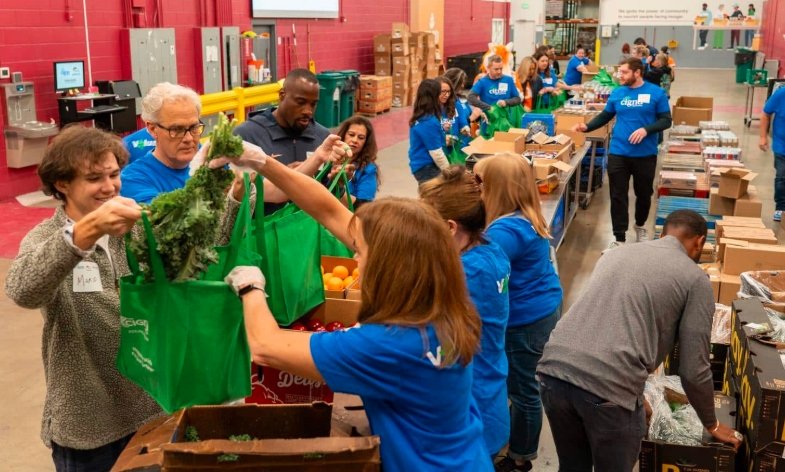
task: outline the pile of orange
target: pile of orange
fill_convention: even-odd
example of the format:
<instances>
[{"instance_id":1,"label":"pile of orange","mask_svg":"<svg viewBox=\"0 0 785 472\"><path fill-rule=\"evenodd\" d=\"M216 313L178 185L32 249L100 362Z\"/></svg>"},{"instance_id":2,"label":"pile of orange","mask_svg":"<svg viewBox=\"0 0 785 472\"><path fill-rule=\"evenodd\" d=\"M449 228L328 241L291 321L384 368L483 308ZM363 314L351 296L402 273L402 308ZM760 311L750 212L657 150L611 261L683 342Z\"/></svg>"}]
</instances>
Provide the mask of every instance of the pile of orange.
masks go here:
<instances>
[{"instance_id":1,"label":"pile of orange","mask_svg":"<svg viewBox=\"0 0 785 472\"><path fill-rule=\"evenodd\" d=\"M350 275L347 267L340 265L338 265L333 268L332 272L325 273L323 266L321 269L323 275L324 289L333 291L342 290L351 286L359 277L359 271L356 267Z\"/></svg>"}]
</instances>

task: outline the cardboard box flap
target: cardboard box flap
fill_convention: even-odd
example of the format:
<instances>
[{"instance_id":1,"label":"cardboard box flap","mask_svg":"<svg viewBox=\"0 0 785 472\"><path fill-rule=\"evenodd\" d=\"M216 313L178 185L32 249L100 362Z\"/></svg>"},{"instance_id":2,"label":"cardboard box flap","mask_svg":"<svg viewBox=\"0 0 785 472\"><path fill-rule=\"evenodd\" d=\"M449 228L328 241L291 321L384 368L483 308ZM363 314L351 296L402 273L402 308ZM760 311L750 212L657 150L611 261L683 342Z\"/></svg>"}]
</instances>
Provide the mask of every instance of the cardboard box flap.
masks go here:
<instances>
[{"instance_id":1,"label":"cardboard box flap","mask_svg":"<svg viewBox=\"0 0 785 472\"><path fill-rule=\"evenodd\" d=\"M736 178L749 182L753 180L758 174L746 169L734 167L735 168L719 168L717 169L721 177Z\"/></svg>"},{"instance_id":2,"label":"cardboard box flap","mask_svg":"<svg viewBox=\"0 0 785 472\"><path fill-rule=\"evenodd\" d=\"M542 132L539 132L532 136L532 140L536 143L541 145L546 144L552 142L552 138L548 135Z\"/></svg>"},{"instance_id":3,"label":"cardboard box flap","mask_svg":"<svg viewBox=\"0 0 785 472\"><path fill-rule=\"evenodd\" d=\"M468 146L465 147L461 150L468 155L483 155L500 153L505 152L520 154L525 150L525 137L521 135L511 141L506 141L486 140L480 136L471 141Z\"/></svg>"},{"instance_id":4,"label":"cardboard box flap","mask_svg":"<svg viewBox=\"0 0 785 472\"><path fill-rule=\"evenodd\" d=\"M506 132L498 131L497 130L494 134L493 140L503 142L513 142L519 138L523 137L525 139L528 135L529 131L526 129L516 128L512 128Z\"/></svg>"},{"instance_id":5,"label":"cardboard box flap","mask_svg":"<svg viewBox=\"0 0 785 472\"><path fill-rule=\"evenodd\" d=\"M350 452L377 447L380 442L378 436L364 437L328 437L292 439L269 439L254 441L239 442L226 439L217 440L203 440L197 443L171 443L163 445L162 449L170 460L165 460L164 464L169 465L173 459L178 462L176 458L177 453L186 453L190 455L243 454L264 455L268 457L260 457L258 462L250 458L244 461L247 466L250 461L255 464L262 464L271 460L273 455L279 460L288 456L293 459L317 452L322 453L334 453ZM273 407L278 405L268 405Z\"/></svg>"},{"instance_id":6,"label":"cardboard box flap","mask_svg":"<svg viewBox=\"0 0 785 472\"><path fill-rule=\"evenodd\" d=\"M561 133L552 138L552 141L559 144L564 145L569 144L571 141L571 137L565 134Z\"/></svg>"}]
</instances>

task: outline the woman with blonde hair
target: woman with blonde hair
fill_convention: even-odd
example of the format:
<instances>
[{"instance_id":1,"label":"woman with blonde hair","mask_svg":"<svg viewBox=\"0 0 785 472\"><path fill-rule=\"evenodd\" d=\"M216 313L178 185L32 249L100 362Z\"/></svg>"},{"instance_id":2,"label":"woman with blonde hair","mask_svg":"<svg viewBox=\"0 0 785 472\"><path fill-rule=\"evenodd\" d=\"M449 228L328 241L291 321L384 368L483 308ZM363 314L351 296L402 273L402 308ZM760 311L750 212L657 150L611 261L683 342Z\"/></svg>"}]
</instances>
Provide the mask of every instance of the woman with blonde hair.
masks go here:
<instances>
[{"instance_id":1,"label":"woman with blonde hair","mask_svg":"<svg viewBox=\"0 0 785 472\"><path fill-rule=\"evenodd\" d=\"M481 322L468 296L459 256L447 226L433 207L417 200L387 197L365 204L353 215L318 182L268 157L259 147L246 143L245 155L231 162L261 173L347 245L355 248L362 281L359 327L334 332L314 333L280 329L270 312L264 291L265 279L258 267L237 267L226 279L242 299L248 340L254 362L327 384L335 391L361 396L373 433L381 437L381 457L386 471L441 470L490 471L494 469L484 442L475 440L482 432L481 419L471 393L471 362L479 347ZM230 162L225 158L210 161L213 168Z\"/></svg>"},{"instance_id":2,"label":"woman with blonde hair","mask_svg":"<svg viewBox=\"0 0 785 472\"><path fill-rule=\"evenodd\" d=\"M506 334L505 347L509 364L508 391L511 402L511 430L508 454L497 466L497 470L513 471L532 469L531 461L536 458L542 422L542 407L535 372L545 345L561 313L562 293L560 282L550 258L550 235L547 223L541 212L539 199L531 167L521 156L510 153L502 153L481 160L475 165L474 172L481 189L486 211L486 236L501 247L511 261L509 291L510 314Z\"/></svg>"},{"instance_id":3,"label":"woman with blonde hair","mask_svg":"<svg viewBox=\"0 0 785 472\"><path fill-rule=\"evenodd\" d=\"M421 199L435 208L446 222L452 235L455 246L459 251L471 299L482 321L481 348L474 358L473 371L472 394L477 403L482 418L484 442L489 452L495 457L508 441L510 428L510 414L507 402L507 388L506 384L508 365L504 349L505 332L509 313L509 299L507 291L511 263L498 245L488 240L483 234L485 227L485 212L479 187L472 175L462 166L455 165L442 170L441 175L421 185L419 189Z\"/></svg>"},{"instance_id":4,"label":"woman with blonde hair","mask_svg":"<svg viewBox=\"0 0 785 472\"><path fill-rule=\"evenodd\" d=\"M542 80L537 72L538 71L537 64L533 57L524 57L516 71L516 82L523 99L522 104L526 112L530 112L537 107L537 101L540 96L546 93L543 87Z\"/></svg>"}]
</instances>

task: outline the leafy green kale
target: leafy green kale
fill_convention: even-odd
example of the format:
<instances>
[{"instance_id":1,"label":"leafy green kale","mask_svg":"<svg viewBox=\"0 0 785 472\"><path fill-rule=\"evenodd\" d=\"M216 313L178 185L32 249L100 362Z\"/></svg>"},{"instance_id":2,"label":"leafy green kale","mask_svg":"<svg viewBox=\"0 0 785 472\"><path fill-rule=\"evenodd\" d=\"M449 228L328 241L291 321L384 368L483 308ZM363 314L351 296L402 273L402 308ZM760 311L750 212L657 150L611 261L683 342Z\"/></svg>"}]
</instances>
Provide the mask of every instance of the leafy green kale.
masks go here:
<instances>
[{"instance_id":1,"label":"leafy green kale","mask_svg":"<svg viewBox=\"0 0 785 472\"><path fill-rule=\"evenodd\" d=\"M236 157L242 154L242 138L232 135L237 120L230 121L221 112L218 124L212 134L213 138L210 151L203 164L186 183L184 188L159 195L147 208L150 220L168 280L179 281L198 279L211 263L217 262L218 256L214 249L218 234L221 215L225 207L225 193L233 178L233 173L225 168L211 169L205 164L217 156ZM136 256L146 281L152 280L148 244L143 232L135 233L129 247Z\"/></svg>"},{"instance_id":2,"label":"leafy green kale","mask_svg":"<svg viewBox=\"0 0 785 472\"><path fill-rule=\"evenodd\" d=\"M199 442L200 440L197 430L194 426L191 425L186 428L185 434L185 438L187 442Z\"/></svg>"},{"instance_id":3,"label":"leafy green kale","mask_svg":"<svg viewBox=\"0 0 785 472\"><path fill-rule=\"evenodd\" d=\"M245 442L255 440L255 438L254 438L248 434L243 434L239 435L230 435L229 438L230 441L239 442Z\"/></svg>"}]
</instances>

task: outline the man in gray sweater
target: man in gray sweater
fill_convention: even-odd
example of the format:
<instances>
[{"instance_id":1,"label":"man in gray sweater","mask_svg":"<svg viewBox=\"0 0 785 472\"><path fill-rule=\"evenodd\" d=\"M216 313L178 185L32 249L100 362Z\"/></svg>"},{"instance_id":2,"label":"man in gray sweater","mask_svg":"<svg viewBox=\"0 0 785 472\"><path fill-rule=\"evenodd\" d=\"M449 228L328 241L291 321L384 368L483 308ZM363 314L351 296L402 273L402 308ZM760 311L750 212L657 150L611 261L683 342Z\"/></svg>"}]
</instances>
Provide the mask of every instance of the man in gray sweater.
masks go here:
<instances>
[{"instance_id":1,"label":"man in gray sweater","mask_svg":"<svg viewBox=\"0 0 785 472\"><path fill-rule=\"evenodd\" d=\"M639 454L641 441L646 432L643 392L647 376L661 364L678 339L682 355L679 372L685 392L704 426L717 440L739 446L742 435L716 420L709 357L710 335L714 310L714 301L709 280L697 265L707 234L706 221L691 210L678 210L668 215L661 239L630 246L622 246L607 253L599 261L586 288L552 333L538 367L542 400L553 433L561 470L632 470Z\"/></svg>"}]
</instances>

